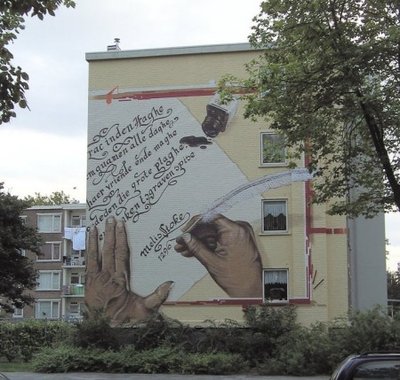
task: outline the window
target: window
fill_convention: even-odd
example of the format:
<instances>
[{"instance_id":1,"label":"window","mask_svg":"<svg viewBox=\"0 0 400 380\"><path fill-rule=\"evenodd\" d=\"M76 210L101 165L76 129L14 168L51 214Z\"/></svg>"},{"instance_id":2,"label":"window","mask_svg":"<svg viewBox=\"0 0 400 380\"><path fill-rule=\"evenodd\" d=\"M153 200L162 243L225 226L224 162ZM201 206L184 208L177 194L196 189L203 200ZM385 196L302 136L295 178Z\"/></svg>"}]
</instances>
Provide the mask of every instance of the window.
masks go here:
<instances>
[{"instance_id":1,"label":"window","mask_svg":"<svg viewBox=\"0 0 400 380\"><path fill-rule=\"evenodd\" d=\"M60 290L60 271L39 271L39 276L37 290Z\"/></svg>"},{"instance_id":2,"label":"window","mask_svg":"<svg viewBox=\"0 0 400 380\"><path fill-rule=\"evenodd\" d=\"M16 318L23 318L23 309L21 308L14 308L13 317Z\"/></svg>"},{"instance_id":3,"label":"window","mask_svg":"<svg viewBox=\"0 0 400 380\"><path fill-rule=\"evenodd\" d=\"M71 272L70 283L73 284L84 284L84 274L82 273L73 272L72 274Z\"/></svg>"},{"instance_id":4,"label":"window","mask_svg":"<svg viewBox=\"0 0 400 380\"><path fill-rule=\"evenodd\" d=\"M262 224L262 232L288 232L287 221L287 200L263 200L262 203L263 212L262 217L263 217Z\"/></svg>"},{"instance_id":5,"label":"window","mask_svg":"<svg viewBox=\"0 0 400 380\"><path fill-rule=\"evenodd\" d=\"M76 315L80 315L81 310L82 306L82 303L76 302L71 302L69 306L69 313L72 314Z\"/></svg>"},{"instance_id":6,"label":"window","mask_svg":"<svg viewBox=\"0 0 400 380\"><path fill-rule=\"evenodd\" d=\"M286 162L286 152L284 140L283 136L277 134L271 133L261 133L261 166L280 165L284 165Z\"/></svg>"},{"instance_id":7,"label":"window","mask_svg":"<svg viewBox=\"0 0 400 380\"><path fill-rule=\"evenodd\" d=\"M35 318L40 319L58 319L59 317L60 305L60 301L58 300L38 300L36 304L35 311Z\"/></svg>"},{"instance_id":8,"label":"window","mask_svg":"<svg viewBox=\"0 0 400 380\"><path fill-rule=\"evenodd\" d=\"M400 362L397 360L390 360L386 361L370 361L362 364L356 368L353 378L354 380L373 379L388 379L386 380L395 379L399 379L400 371Z\"/></svg>"},{"instance_id":9,"label":"window","mask_svg":"<svg viewBox=\"0 0 400 380\"><path fill-rule=\"evenodd\" d=\"M72 227L82 227L86 226L86 216L84 215L73 215L71 219L71 223Z\"/></svg>"},{"instance_id":10,"label":"window","mask_svg":"<svg viewBox=\"0 0 400 380\"><path fill-rule=\"evenodd\" d=\"M61 231L61 214L38 214L37 217L37 221L38 231L42 233L62 232Z\"/></svg>"},{"instance_id":11,"label":"window","mask_svg":"<svg viewBox=\"0 0 400 380\"><path fill-rule=\"evenodd\" d=\"M37 257L37 261L60 261L61 257L61 242L47 242L42 246L41 251L42 255L38 255Z\"/></svg>"},{"instance_id":12,"label":"window","mask_svg":"<svg viewBox=\"0 0 400 380\"><path fill-rule=\"evenodd\" d=\"M267 302L288 302L288 273L287 269L268 269L263 271L264 295L264 300Z\"/></svg>"}]
</instances>

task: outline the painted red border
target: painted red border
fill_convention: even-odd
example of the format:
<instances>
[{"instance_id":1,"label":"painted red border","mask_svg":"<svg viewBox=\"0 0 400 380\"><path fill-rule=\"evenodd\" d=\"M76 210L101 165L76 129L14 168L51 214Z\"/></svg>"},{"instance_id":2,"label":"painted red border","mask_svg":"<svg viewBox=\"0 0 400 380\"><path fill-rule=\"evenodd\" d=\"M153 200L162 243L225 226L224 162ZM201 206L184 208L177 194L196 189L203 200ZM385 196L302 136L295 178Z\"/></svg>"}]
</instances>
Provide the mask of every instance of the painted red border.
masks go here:
<instances>
[{"instance_id":1,"label":"painted red border","mask_svg":"<svg viewBox=\"0 0 400 380\"><path fill-rule=\"evenodd\" d=\"M311 304L313 266L311 252L311 235L316 234L323 234L332 235L347 234L347 228L312 227L312 200L313 194L311 181L305 182L305 221L306 253L308 257L308 262L306 268L306 298L298 299L289 299L289 304ZM120 101L141 100L160 98L171 98L209 96L214 95L217 91L216 87L159 90L124 92L118 93L118 85L106 94L95 96L94 99L102 100L103 98L108 105L114 100ZM202 301L193 301L165 302L164 305L194 306L233 305L240 305L244 307L263 303L263 299L221 299ZM306 167L310 164L310 154L305 154L304 162ZM281 306L288 303L269 303L269 305Z\"/></svg>"},{"instance_id":2,"label":"painted red border","mask_svg":"<svg viewBox=\"0 0 400 380\"><path fill-rule=\"evenodd\" d=\"M162 305L171 306L213 306L217 305L234 306L241 306L246 307L246 306L266 304L272 306L284 306L288 304L310 304L310 299L306 298L301 298L291 299L287 302L282 302L264 303L262 298L258 299L220 299L210 300L188 301L167 301Z\"/></svg>"}]
</instances>

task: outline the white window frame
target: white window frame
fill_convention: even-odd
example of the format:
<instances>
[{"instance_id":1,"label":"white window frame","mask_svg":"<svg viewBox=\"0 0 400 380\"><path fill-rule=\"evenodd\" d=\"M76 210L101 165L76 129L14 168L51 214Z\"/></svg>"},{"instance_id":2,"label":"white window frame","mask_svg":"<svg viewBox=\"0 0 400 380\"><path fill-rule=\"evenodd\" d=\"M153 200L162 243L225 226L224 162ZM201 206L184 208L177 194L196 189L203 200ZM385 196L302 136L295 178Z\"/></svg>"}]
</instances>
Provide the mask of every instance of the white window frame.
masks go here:
<instances>
[{"instance_id":1,"label":"white window frame","mask_svg":"<svg viewBox=\"0 0 400 380\"><path fill-rule=\"evenodd\" d=\"M288 234L289 232L289 225L288 204L288 200L283 198L279 198L275 199L271 198L265 198L267 199L262 199L261 204L261 234L266 235L284 234ZM267 230L264 228L265 206L266 203L278 203L278 202L282 203L282 201L285 205L285 214L284 214L286 218L286 227L285 229Z\"/></svg>"},{"instance_id":2,"label":"white window frame","mask_svg":"<svg viewBox=\"0 0 400 380\"><path fill-rule=\"evenodd\" d=\"M37 224L38 232L41 233L61 233L62 223L62 214L60 213L38 213L37 216ZM51 217L52 221L50 230L41 230L40 228L39 219L42 217ZM58 217L59 219L59 227L55 222L55 218Z\"/></svg>"},{"instance_id":3,"label":"white window frame","mask_svg":"<svg viewBox=\"0 0 400 380\"><path fill-rule=\"evenodd\" d=\"M265 303L280 303L280 304L289 302L289 270L286 268L264 268L263 271L263 299ZM276 272L285 273L286 281L286 289L282 288L282 286L276 289L276 296L271 298L271 294L266 294L266 290L267 278L266 273L268 272ZM285 294L283 293L286 292L286 298L279 299L279 295Z\"/></svg>"},{"instance_id":4,"label":"white window frame","mask_svg":"<svg viewBox=\"0 0 400 380\"><path fill-rule=\"evenodd\" d=\"M260 135L260 164L262 167L266 167L287 166L287 150L285 146L283 146L283 159L282 161L278 161L264 162L264 136L270 136L273 140L273 137L280 138L284 139L283 138L282 136L277 133L271 132L261 132ZM274 143L271 139L271 143L273 144Z\"/></svg>"},{"instance_id":5,"label":"white window frame","mask_svg":"<svg viewBox=\"0 0 400 380\"><path fill-rule=\"evenodd\" d=\"M86 215L72 215L71 218L71 227L85 227L86 225ZM79 218L79 223L77 224L73 222L77 220L78 220Z\"/></svg>"},{"instance_id":6,"label":"white window frame","mask_svg":"<svg viewBox=\"0 0 400 380\"><path fill-rule=\"evenodd\" d=\"M263 167L272 167L287 166L287 150L284 146L283 151L284 158L283 161L273 162L264 162L264 154L263 156L264 148L264 136L276 136L280 137L280 135L276 133L272 132L261 132L260 135L260 166Z\"/></svg>"},{"instance_id":7,"label":"white window frame","mask_svg":"<svg viewBox=\"0 0 400 380\"><path fill-rule=\"evenodd\" d=\"M68 308L68 314L71 316L80 316L82 311L83 306L83 302L73 301L69 303ZM71 311L71 306L72 304L76 304L77 308L77 312L75 312Z\"/></svg>"},{"instance_id":8,"label":"white window frame","mask_svg":"<svg viewBox=\"0 0 400 380\"><path fill-rule=\"evenodd\" d=\"M37 261L44 262L49 262L53 261L60 262L62 259L62 242L60 241L48 241L43 244L46 245L48 244L51 245L50 251L51 249L51 258L42 258L45 257L41 255L37 255ZM54 245L59 245L59 256L58 258L54 258Z\"/></svg>"},{"instance_id":9,"label":"white window frame","mask_svg":"<svg viewBox=\"0 0 400 380\"><path fill-rule=\"evenodd\" d=\"M14 308L14 311L12 317L15 318L23 318L23 310L24 312L23 308Z\"/></svg>"},{"instance_id":10,"label":"white window frame","mask_svg":"<svg viewBox=\"0 0 400 380\"><path fill-rule=\"evenodd\" d=\"M36 291L60 291L61 289L61 271L59 270L39 270L38 284L36 288ZM51 275L51 284L55 283L54 282L54 275L57 274L58 276L58 287L56 288L41 288L40 285L40 276L43 274L47 274L45 273L50 273Z\"/></svg>"},{"instance_id":11,"label":"white window frame","mask_svg":"<svg viewBox=\"0 0 400 380\"><path fill-rule=\"evenodd\" d=\"M36 300L35 309L35 318L38 319L58 319L60 318L61 306L61 300L59 299L38 299ZM51 314L51 316L45 315L43 315L41 311L39 304L43 302L50 302ZM54 312L53 308L56 303L58 304L57 316L53 316Z\"/></svg>"},{"instance_id":12,"label":"white window frame","mask_svg":"<svg viewBox=\"0 0 400 380\"><path fill-rule=\"evenodd\" d=\"M69 281L70 285L84 285L85 283L85 274L81 272L72 272L70 275ZM76 277L78 278L78 282L74 283L72 283L72 277Z\"/></svg>"}]
</instances>

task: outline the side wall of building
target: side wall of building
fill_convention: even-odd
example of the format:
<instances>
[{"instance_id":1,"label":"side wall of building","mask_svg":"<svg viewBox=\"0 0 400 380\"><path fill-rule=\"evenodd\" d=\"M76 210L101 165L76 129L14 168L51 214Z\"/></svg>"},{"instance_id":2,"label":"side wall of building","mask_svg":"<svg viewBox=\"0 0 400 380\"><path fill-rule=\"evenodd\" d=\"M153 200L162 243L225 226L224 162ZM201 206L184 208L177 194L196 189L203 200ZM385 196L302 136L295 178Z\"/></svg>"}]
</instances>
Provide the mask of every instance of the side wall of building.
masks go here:
<instances>
[{"instance_id":1,"label":"side wall of building","mask_svg":"<svg viewBox=\"0 0 400 380\"><path fill-rule=\"evenodd\" d=\"M130 249L130 289L141 296L146 296L162 283L174 280L174 286L160 310L168 316L196 324L204 320L243 319L243 306L265 302L278 306L290 302L298 305L299 318L305 323L331 319L346 312L348 307L346 218L326 216L324 207L310 206L310 188L302 181L250 196L252 185L241 199L222 209L223 217L217 223L217 235L202 241L195 229L182 240L182 235L196 218L218 199L226 199L230 191L267 175L275 175L289 171L286 160L274 157L266 144L276 139L265 121L253 122L243 118L243 105L240 100L228 105L216 104L216 83L226 72L243 77L244 67L257 53L240 44L235 52L234 47L215 49L176 49L172 51L92 53L87 55L89 74L88 180L88 223L99 227L100 247L104 241L106 220L110 215L124 222ZM224 127L206 125L211 120L226 117ZM304 161L300 160L297 165L304 166ZM192 246L200 240L200 247Z\"/></svg>"},{"instance_id":2,"label":"side wall of building","mask_svg":"<svg viewBox=\"0 0 400 380\"><path fill-rule=\"evenodd\" d=\"M36 299L33 304L15 312L12 318L16 320L29 319L54 319L73 320L82 318L84 290L84 286L86 231L85 225L86 205L82 204L70 204L55 206L36 206L26 209L21 216L27 225L37 230L42 239L41 256L29 251L22 253L32 261L35 268L38 272L37 287L28 292ZM80 237L79 246L72 241L73 235L78 238L78 232ZM72 232L69 236L67 231Z\"/></svg>"},{"instance_id":3,"label":"side wall of building","mask_svg":"<svg viewBox=\"0 0 400 380\"><path fill-rule=\"evenodd\" d=\"M384 215L380 214L371 219L361 217L349 220L349 224L350 234L349 238L350 250L350 282L351 286L350 291L352 306L358 310L368 310L378 305L386 307L387 303L386 261L384 248L385 242Z\"/></svg>"}]
</instances>

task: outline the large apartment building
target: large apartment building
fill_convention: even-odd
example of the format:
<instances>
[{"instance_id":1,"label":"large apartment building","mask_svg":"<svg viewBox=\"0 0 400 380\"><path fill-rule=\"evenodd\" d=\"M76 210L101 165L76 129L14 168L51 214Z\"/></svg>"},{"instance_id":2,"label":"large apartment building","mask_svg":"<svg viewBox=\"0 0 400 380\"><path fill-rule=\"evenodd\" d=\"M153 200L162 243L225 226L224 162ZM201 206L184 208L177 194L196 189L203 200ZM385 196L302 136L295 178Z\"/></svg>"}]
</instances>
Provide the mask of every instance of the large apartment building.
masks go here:
<instances>
[{"instance_id":1,"label":"large apartment building","mask_svg":"<svg viewBox=\"0 0 400 380\"><path fill-rule=\"evenodd\" d=\"M38 283L32 294L36 301L32 306L27 306L22 309L15 310L12 319L34 318L39 319L53 319L74 320L82 318L84 295L84 282L86 239L86 204L65 204L50 206L36 206L26 209L21 216L26 224L36 229L42 238L41 256L29 251L21 252L34 262L34 266L38 271Z\"/></svg>"},{"instance_id":2,"label":"large apartment building","mask_svg":"<svg viewBox=\"0 0 400 380\"><path fill-rule=\"evenodd\" d=\"M226 73L245 77L245 64L260 53L246 44L234 44L125 51L117 50L87 54L89 73L88 169L87 178L88 223L98 226L99 245L111 239L108 223L114 221L124 223L130 250L130 261L126 256L126 248L117 262L104 269L127 283L116 290L128 300L127 289L139 296L140 305L155 304L165 314L183 321L197 323L204 320L243 319L243 308L250 304L268 303L277 307L288 303L297 305L301 322L326 321L345 314L352 307L363 309L386 303L384 223L381 215L373 220L357 219L327 215L327 205L312 205L312 182L296 182L257 194L253 186L269 176L283 175L290 170L282 142L266 120L254 122L243 117L243 105L239 98L225 105L219 101L216 90L218 80ZM133 319L140 316L128 305L119 305L118 315ZM211 216L214 205L219 214L209 217L205 226L198 222L199 216ZM159 303L147 302L154 293L159 297ZM299 167L305 167L307 156L297 161ZM121 262L128 263L128 268L117 268Z\"/></svg>"}]
</instances>

